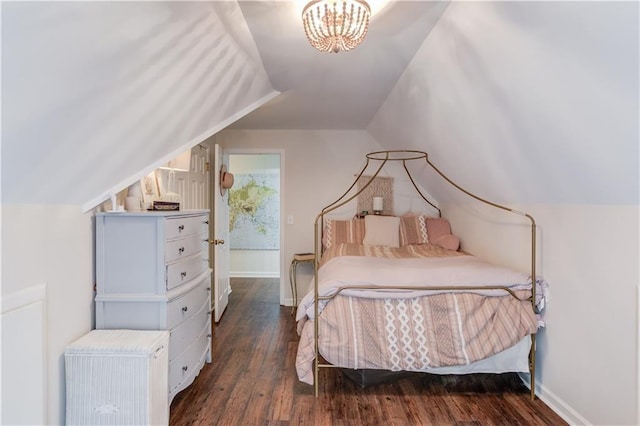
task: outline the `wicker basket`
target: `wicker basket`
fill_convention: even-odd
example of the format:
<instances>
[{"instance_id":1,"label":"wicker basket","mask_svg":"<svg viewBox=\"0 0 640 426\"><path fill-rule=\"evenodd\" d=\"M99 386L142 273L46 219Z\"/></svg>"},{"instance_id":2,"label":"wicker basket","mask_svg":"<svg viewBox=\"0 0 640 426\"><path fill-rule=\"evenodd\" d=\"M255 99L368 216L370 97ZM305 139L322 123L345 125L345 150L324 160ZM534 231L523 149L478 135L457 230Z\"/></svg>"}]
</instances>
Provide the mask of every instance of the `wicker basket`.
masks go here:
<instances>
[{"instance_id":1,"label":"wicker basket","mask_svg":"<svg viewBox=\"0 0 640 426\"><path fill-rule=\"evenodd\" d=\"M65 353L66 381L66 423L72 425L118 425L167 424L169 415L168 394L168 331L106 330L93 330L67 347Z\"/></svg>"}]
</instances>

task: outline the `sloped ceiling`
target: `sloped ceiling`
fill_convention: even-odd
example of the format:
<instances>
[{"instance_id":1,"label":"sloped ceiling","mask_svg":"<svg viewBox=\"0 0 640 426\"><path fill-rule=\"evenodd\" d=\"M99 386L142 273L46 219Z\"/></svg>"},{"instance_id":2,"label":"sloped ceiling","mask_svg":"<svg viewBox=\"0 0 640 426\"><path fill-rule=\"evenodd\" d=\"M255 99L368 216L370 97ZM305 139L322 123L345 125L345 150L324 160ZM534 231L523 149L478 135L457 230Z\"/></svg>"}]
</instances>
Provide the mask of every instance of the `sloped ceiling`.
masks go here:
<instances>
[{"instance_id":1,"label":"sloped ceiling","mask_svg":"<svg viewBox=\"0 0 640 426\"><path fill-rule=\"evenodd\" d=\"M181 152L215 133L276 95L265 72L242 14L236 2L2 2L2 203L80 204L90 208Z\"/></svg>"},{"instance_id":2,"label":"sloped ceiling","mask_svg":"<svg viewBox=\"0 0 640 426\"><path fill-rule=\"evenodd\" d=\"M240 4L272 83L283 94L230 126L237 129L365 129L387 149L414 149L427 151L432 161L463 186L494 201L506 203L534 203L637 204L639 196L638 107L638 2L393 2L372 21L366 41L353 51L336 55L316 52L306 41L297 18L299 11L292 2L251 1ZM434 173L424 172L418 182L443 203L455 195Z\"/></svg>"},{"instance_id":3,"label":"sloped ceiling","mask_svg":"<svg viewBox=\"0 0 640 426\"><path fill-rule=\"evenodd\" d=\"M367 130L387 148L427 150L435 164L464 187L497 202L557 204L638 204L640 179L639 172L639 79L638 2L453 2L447 9L369 126ZM424 172L421 181L441 203L454 195L431 173Z\"/></svg>"},{"instance_id":4,"label":"sloped ceiling","mask_svg":"<svg viewBox=\"0 0 640 426\"><path fill-rule=\"evenodd\" d=\"M555 203L638 203L638 4L634 2L391 2L372 22L368 39L354 51L335 55L317 52L307 44L299 20L299 6L289 1L244 1L236 2L2 2L2 102L2 202L91 204L140 177L186 148L229 125L237 129L365 129L387 149L422 149L458 182L495 201ZM446 200L449 192L433 187L426 173L420 182L440 200Z\"/></svg>"},{"instance_id":5,"label":"sloped ceiling","mask_svg":"<svg viewBox=\"0 0 640 426\"><path fill-rule=\"evenodd\" d=\"M445 1L394 1L389 3L373 17L365 41L354 50L336 54L319 52L310 45L305 36L300 17L302 5L294 1L240 1L240 6L255 41L266 70L275 89L282 92L281 96L233 124L230 128L241 129L364 129L371 120L449 3Z\"/></svg>"}]
</instances>

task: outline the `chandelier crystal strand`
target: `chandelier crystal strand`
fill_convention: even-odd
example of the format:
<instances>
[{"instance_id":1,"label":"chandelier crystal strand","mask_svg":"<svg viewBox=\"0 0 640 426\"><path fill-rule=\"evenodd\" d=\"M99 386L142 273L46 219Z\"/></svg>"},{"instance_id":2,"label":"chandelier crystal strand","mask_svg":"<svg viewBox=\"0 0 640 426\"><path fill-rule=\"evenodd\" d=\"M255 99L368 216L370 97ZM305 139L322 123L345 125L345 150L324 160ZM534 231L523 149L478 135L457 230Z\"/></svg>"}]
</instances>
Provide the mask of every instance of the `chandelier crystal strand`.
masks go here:
<instances>
[{"instance_id":1,"label":"chandelier crystal strand","mask_svg":"<svg viewBox=\"0 0 640 426\"><path fill-rule=\"evenodd\" d=\"M321 51L331 52L348 51L359 45L364 39L367 33L371 14L369 5L363 0L315 0L308 3L303 10L302 17L305 33L311 45Z\"/></svg>"}]
</instances>

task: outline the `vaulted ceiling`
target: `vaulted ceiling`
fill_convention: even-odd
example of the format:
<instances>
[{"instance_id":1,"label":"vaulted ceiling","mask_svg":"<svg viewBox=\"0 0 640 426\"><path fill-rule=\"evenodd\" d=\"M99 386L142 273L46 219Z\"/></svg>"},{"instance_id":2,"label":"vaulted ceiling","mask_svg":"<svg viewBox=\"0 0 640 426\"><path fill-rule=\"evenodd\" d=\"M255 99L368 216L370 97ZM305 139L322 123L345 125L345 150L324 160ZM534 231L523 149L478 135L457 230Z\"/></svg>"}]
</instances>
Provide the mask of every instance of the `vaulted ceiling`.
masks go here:
<instances>
[{"instance_id":1,"label":"vaulted ceiling","mask_svg":"<svg viewBox=\"0 0 640 426\"><path fill-rule=\"evenodd\" d=\"M307 42L300 17L301 9L298 1L241 1L239 4L255 42L266 71L274 88L282 93L279 97L233 124L231 128L254 129L365 129L450 2L436 1L392 1L373 16L365 41L352 51L335 54L319 52Z\"/></svg>"},{"instance_id":2,"label":"vaulted ceiling","mask_svg":"<svg viewBox=\"0 0 640 426\"><path fill-rule=\"evenodd\" d=\"M447 170L456 170L465 183L473 183L482 194L518 202L637 203L638 197L638 4L634 2L499 2L392 1L372 19L367 39L353 51L334 54L318 52L307 43L300 20L300 5L293 1L237 1L198 2L2 2L2 202L80 204L89 209L186 149L227 127L238 129L363 129L387 148L414 148L426 150Z\"/></svg>"},{"instance_id":3,"label":"vaulted ceiling","mask_svg":"<svg viewBox=\"0 0 640 426\"><path fill-rule=\"evenodd\" d=\"M372 19L369 34L362 45L348 53L329 54L316 51L306 40L300 18L301 5L296 1L237 1L200 2L2 2L2 100L5 107L2 119L2 192L4 202L81 203L88 209L180 153L231 124L233 128L322 129L362 129L366 128L449 3L425 1L391 2Z\"/></svg>"}]
</instances>

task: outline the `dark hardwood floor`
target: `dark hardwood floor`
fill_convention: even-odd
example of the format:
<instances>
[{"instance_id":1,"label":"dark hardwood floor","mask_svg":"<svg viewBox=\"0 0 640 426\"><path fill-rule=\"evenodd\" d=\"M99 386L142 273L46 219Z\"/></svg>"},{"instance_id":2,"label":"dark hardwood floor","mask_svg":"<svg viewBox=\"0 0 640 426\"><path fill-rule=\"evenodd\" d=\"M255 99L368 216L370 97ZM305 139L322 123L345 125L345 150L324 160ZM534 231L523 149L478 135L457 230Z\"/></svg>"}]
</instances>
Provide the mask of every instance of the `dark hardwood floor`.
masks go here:
<instances>
[{"instance_id":1,"label":"dark hardwood floor","mask_svg":"<svg viewBox=\"0 0 640 426\"><path fill-rule=\"evenodd\" d=\"M415 373L390 382L362 388L337 369L322 369L319 398L314 397L313 387L298 381L295 370L295 359L298 339L290 307L279 307L277 279L234 279L228 307L220 323L213 326L213 363L205 366L193 384L175 397L171 407L170 425L458 425L560 425L566 423L539 399L531 401L527 390L516 377L508 375L437 376Z\"/></svg>"}]
</instances>

